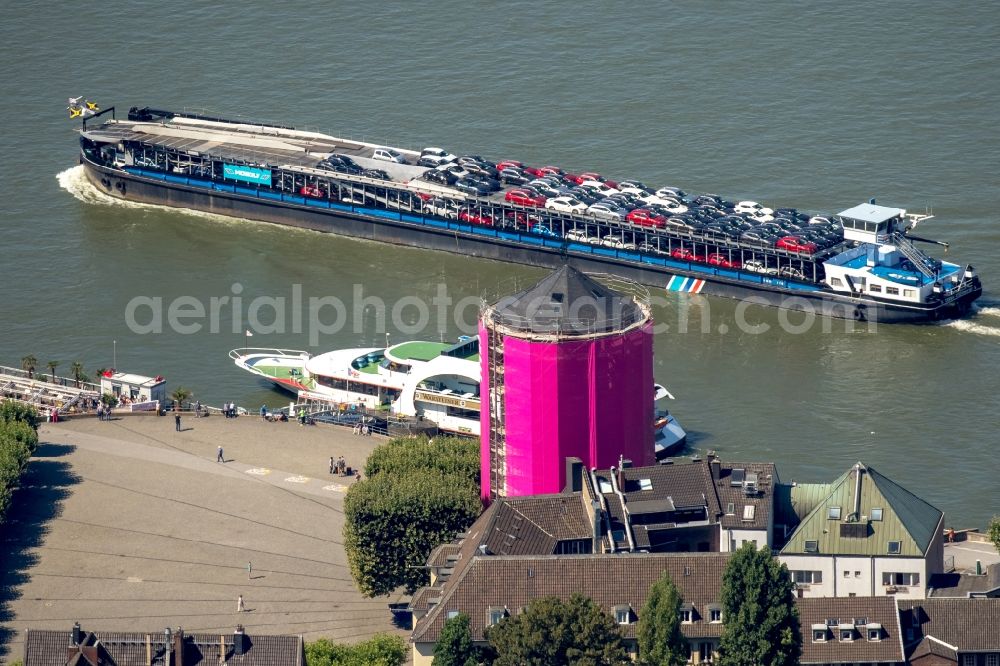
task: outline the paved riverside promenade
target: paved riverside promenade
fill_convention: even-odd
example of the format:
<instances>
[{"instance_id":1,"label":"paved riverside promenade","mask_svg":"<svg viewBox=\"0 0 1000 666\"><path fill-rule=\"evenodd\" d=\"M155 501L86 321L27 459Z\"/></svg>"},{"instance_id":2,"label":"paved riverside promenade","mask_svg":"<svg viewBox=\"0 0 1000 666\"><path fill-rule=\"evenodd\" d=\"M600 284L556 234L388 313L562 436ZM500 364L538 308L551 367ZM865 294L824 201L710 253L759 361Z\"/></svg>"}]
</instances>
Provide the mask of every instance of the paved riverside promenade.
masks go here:
<instances>
[{"instance_id":1,"label":"paved riverside promenade","mask_svg":"<svg viewBox=\"0 0 1000 666\"><path fill-rule=\"evenodd\" d=\"M70 629L76 620L86 629L160 632L180 626L187 632L230 632L241 622L249 633L287 633L354 643L379 631L396 631L386 604L398 598L365 599L353 586L342 543L344 493L353 479L328 474L329 457L343 455L350 466L358 466L383 438L355 435L346 428L263 422L256 416L183 418L181 432L176 432L173 416L125 416L109 422L88 418L41 426L39 445L0 537L0 664L22 657L25 628ZM239 594L244 596L247 612L235 612ZM216 462L218 444L223 446L226 463Z\"/></svg>"}]
</instances>

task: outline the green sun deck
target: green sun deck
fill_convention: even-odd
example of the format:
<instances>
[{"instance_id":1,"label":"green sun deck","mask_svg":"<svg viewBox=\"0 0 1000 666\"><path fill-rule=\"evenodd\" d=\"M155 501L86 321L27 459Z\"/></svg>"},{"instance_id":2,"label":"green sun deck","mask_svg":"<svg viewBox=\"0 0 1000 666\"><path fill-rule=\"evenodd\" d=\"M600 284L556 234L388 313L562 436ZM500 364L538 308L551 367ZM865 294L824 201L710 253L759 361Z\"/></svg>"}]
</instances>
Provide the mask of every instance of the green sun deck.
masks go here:
<instances>
[{"instance_id":1,"label":"green sun deck","mask_svg":"<svg viewBox=\"0 0 1000 666\"><path fill-rule=\"evenodd\" d=\"M479 360L478 341L474 340L457 343L443 343L423 341L414 341L402 343L389 350L392 355L402 361L411 360L428 362L442 355L446 355L475 362Z\"/></svg>"}]
</instances>

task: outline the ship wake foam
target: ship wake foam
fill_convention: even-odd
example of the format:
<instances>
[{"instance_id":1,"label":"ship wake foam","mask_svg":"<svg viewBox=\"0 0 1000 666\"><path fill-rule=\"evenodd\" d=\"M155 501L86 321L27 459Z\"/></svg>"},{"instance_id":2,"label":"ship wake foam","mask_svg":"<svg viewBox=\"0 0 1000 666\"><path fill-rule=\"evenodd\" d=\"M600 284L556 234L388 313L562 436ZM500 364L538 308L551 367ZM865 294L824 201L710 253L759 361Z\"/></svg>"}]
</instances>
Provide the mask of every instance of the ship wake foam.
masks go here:
<instances>
[{"instance_id":1,"label":"ship wake foam","mask_svg":"<svg viewBox=\"0 0 1000 666\"><path fill-rule=\"evenodd\" d=\"M968 320L954 320L943 325L946 327L956 329L960 331L989 336L1000 337L1000 327L986 325Z\"/></svg>"}]
</instances>

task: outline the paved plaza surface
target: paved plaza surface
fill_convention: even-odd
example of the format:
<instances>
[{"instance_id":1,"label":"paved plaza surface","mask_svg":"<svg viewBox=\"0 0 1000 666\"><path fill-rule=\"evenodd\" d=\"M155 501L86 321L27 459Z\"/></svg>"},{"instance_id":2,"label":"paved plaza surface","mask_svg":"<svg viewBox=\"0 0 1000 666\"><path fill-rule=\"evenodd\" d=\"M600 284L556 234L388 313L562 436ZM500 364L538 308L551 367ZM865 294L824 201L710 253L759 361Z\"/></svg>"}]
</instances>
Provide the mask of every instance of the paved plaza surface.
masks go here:
<instances>
[{"instance_id":1,"label":"paved plaza surface","mask_svg":"<svg viewBox=\"0 0 1000 666\"><path fill-rule=\"evenodd\" d=\"M354 643L379 631L396 631L386 604L398 598L365 599L353 585L342 543L344 493L354 478L329 475L329 457L343 455L350 466L360 466L382 437L354 435L348 428L264 422L254 415L230 419L215 415L199 419L185 417L178 433L172 417L136 416L105 422L89 419L41 426L39 444L0 538L0 663L21 658L26 628L65 629L78 620L84 629L162 632L167 627L182 627L187 632L230 632L241 622L249 633L289 633ZM237 596L243 594L247 612L237 613ZM218 445L223 446L226 463L216 462Z\"/></svg>"}]
</instances>

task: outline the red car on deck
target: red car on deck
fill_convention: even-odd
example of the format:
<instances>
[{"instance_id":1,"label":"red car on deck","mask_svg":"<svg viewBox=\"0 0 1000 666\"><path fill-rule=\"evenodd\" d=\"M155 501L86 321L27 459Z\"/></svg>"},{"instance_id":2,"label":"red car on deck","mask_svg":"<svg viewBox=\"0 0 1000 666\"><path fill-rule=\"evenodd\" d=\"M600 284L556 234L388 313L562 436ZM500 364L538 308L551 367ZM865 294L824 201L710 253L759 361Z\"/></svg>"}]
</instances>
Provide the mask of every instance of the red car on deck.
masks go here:
<instances>
[{"instance_id":1,"label":"red car on deck","mask_svg":"<svg viewBox=\"0 0 1000 666\"><path fill-rule=\"evenodd\" d=\"M459 212L459 220L469 223L485 226L494 226L494 219L487 213L481 211L466 209Z\"/></svg>"},{"instance_id":2,"label":"red car on deck","mask_svg":"<svg viewBox=\"0 0 1000 666\"><path fill-rule=\"evenodd\" d=\"M561 176L565 173L561 168L554 166L544 166L537 170L539 173L538 177L542 177L548 175L554 175Z\"/></svg>"},{"instance_id":3,"label":"red car on deck","mask_svg":"<svg viewBox=\"0 0 1000 666\"><path fill-rule=\"evenodd\" d=\"M790 252L813 255L818 249L818 246L814 243L795 236L787 236L780 238L775 244L775 248L784 249Z\"/></svg>"},{"instance_id":4,"label":"red car on deck","mask_svg":"<svg viewBox=\"0 0 1000 666\"><path fill-rule=\"evenodd\" d=\"M512 189L507 192L505 196L505 201L524 206L540 207L545 205L546 197L528 191L523 189Z\"/></svg>"},{"instance_id":5,"label":"red car on deck","mask_svg":"<svg viewBox=\"0 0 1000 666\"><path fill-rule=\"evenodd\" d=\"M704 255L695 254L695 252L688 248L680 247L675 249L670 253L673 258L686 261L704 262L706 259Z\"/></svg>"},{"instance_id":6,"label":"red car on deck","mask_svg":"<svg viewBox=\"0 0 1000 666\"><path fill-rule=\"evenodd\" d=\"M519 161L515 160L504 160L495 164L496 170L500 172L509 167L525 168L523 163Z\"/></svg>"},{"instance_id":7,"label":"red car on deck","mask_svg":"<svg viewBox=\"0 0 1000 666\"><path fill-rule=\"evenodd\" d=\"M721 253L713 253L708 256L708 263L711 265L726 268L733 268L737 269L741 267L742 263L738 260L730 259L725 255Z\"/></svg>"},{"instance_id":8,"label":"red car on deck","mask_svg":"<svg viewBox=\"0 0 1000 666\"><path fill-rule=\"evenodd\" d=\"M644 208L637 208L628 213L625 219L629 222L641 226L663 228L666 226L666 217L657 214L651 210Z\"/></svg>"},{"instance_id":9,"label":"red car on deck","mask_svg":"<svg viewBox=\"0 0 1000 666\"><path fill-rule=\"evenodd\" d=\"M578 175L582 179L580 182L588 180L595 180L604 183L610 187L616 189L619 187L617 182L606 178L595 172L585 172Z\"/></svg>"}]
</instances>

